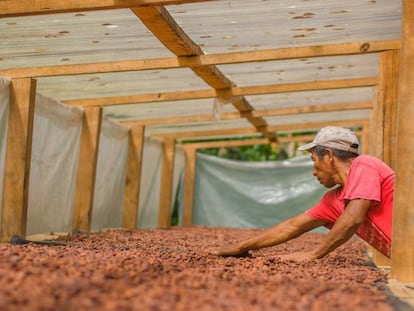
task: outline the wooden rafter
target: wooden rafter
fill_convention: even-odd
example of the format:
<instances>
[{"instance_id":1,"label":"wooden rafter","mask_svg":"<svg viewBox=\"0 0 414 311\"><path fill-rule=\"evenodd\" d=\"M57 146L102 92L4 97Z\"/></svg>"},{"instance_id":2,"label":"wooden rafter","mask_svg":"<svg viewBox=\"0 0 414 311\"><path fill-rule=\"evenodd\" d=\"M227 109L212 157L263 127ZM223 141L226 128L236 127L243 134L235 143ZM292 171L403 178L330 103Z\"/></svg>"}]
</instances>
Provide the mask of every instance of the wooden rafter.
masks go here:
<instances>
[{"instance_id":1,"label":"wooden rafter","mask_svg":"<svg viewBox=\"0 0 414 311\"><path fill-rule=\"evenodd\" d=\"M260 134L256 129L252 127L253 128L242 128L232 129L218 130L202 131L186 132L164 133L158 133L153 135L153 137L157 137L163 139L172 137L176 139L188 139L195 138L199 139L205 137L224 137L242 135L255 135ZM274 132L289 131L299 131L311 129L318 129L329 125L333 125L347 127L351 127L366 126L368 123L368 119L351 119L353 120L330 121L311 122L301 123L296 123L272 126L269 126L269 130Z\"/></svg>"},{"instance_id":2,"label":"wooden rafter","mask_svg":"<svg viewBox=\"0 0 414 311\"><path fill-rule=\"evenodd\" d=\"M198 56L204 54L201 48L196 44L192 40L181 28L163 6L148 6L146 7L139 7L131 9L161 42L171 51L178 56ZM240 97L234 100L231 91L235 84L228 79L215 65L210 65L206 66L194 66L190 67L193 71L209 85L215 89L218 97L221 97L221 94L225 93L224 99L232 103L235 108L241 112L251 111L255 110L248 102L246 98ZM255 117L250 114L246 118L254 126L266 137L273 141L277 141L276 135L267 131L267 123L262 117Z\"/></svg>"},{"instance_id":3,"label":"wooden rafter","mask_svg":"<svg viewBox=\"0 0 414 311\"><path fill-rule=\"evenodd\" d=\"M260 110L256 110L251 114L263 117L289 115L294 115L300 113L330 112L335 111L340 111L364 109L371 109L373 105L371 101L362 101L360 102L355 102L331 104L326 104L306 106L286 108L280 108ZM141 126L177 124L213 121L215 117L210 114L202 114L204 115L196 114L198 115L193 115L161 118L152 118L140 120L130 120L120 121L136 126ZM243 113L237 112L231 112L227 113L223 113L220 118L222 120L233 120L240 119Z\"/></svg>"}]
</instances>

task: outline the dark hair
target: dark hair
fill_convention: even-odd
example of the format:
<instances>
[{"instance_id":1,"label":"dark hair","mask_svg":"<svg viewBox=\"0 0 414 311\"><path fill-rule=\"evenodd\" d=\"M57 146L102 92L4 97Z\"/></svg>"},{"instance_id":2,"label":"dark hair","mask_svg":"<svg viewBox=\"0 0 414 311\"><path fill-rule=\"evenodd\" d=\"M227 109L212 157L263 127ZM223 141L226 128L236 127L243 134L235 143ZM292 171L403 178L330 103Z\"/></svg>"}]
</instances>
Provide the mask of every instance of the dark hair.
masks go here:
<instances>
[{"instance_id":1,"label":"dark hair","mask_svg":"<svg viewBox=\"0 0 414 311\"><path fill-rule=\"evenodd\" d=\"M333 153L336 157L343 161L357 157L359 154L347 151L340 150L333 148L329 148ZM319 146L320 145L316 146L312 149L312 152L316 154L320 160L322 159L325 154L326 150L329 147Z\"/></svg>"}]
</instances>

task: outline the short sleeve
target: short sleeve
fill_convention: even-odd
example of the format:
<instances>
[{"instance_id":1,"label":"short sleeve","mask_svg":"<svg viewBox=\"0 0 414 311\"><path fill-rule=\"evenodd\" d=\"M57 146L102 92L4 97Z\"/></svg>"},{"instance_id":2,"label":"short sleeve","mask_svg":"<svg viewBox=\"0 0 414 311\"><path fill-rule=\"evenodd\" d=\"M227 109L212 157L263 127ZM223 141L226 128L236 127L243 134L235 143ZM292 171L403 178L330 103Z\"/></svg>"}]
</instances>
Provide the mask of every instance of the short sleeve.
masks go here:
<instances>
[{"instance_id":1,"label":"short sleeve","mask_svg":"<svg viewBox=\"0 0 414 311\"><path fill-rule=\"evenodd\" d=\"M313 207L307 210L305 213L312 218L317 220L326 221L330 223L334 223L342 212L344 208L343 202L338 198L342 188L339 187L334 189L327 192L317 204Z\"/></svg>"}]
</instances>

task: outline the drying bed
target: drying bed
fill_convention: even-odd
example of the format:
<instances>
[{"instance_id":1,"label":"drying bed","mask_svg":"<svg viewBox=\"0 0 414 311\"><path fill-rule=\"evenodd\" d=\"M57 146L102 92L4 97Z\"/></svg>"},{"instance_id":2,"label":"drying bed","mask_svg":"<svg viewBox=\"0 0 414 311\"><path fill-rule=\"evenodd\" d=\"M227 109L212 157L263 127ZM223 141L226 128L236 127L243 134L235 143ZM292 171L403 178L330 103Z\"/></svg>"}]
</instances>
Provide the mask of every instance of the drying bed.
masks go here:
<instances>
[{"instance_id":1,"label":"drying bed","mask_svg":"<svg viewBox=\"0 0 414 311\"><path fill-rule=\"evenodd\" d=\"M396 310L396 300L387 292L387 272L370 265L364 244L354 238L324 258L303 263L297 263L281 260L276 255L311 249L321 241L323 234L309 233L282 245L250 252L250 256L238 258L213 256L209 252L214 248L248 238L259 233L264 229L193 227L173 227L169 229L127 230L111 230L93 233L80 233L57 236L58 245L42 245L31 243L19 245L0 244L0 306L8 310L77 310L126 310L247 310L251 311L280 310Z\"/></svg>"}]
</instances>

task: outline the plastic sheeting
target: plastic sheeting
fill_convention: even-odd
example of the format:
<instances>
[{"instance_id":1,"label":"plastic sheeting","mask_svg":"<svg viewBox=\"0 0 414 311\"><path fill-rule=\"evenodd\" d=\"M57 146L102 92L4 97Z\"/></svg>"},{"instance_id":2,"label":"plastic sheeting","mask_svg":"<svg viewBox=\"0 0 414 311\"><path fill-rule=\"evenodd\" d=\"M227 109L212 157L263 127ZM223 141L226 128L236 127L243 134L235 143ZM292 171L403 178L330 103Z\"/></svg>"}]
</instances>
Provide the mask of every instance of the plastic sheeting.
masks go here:
<instances>
[{"instance_id":1,"label":"plastic sheeting","mask_svg":"<svg viewBox=\"0 0 414 311\"><path fill-rule=\"evenodd\" d=\"M27 218L27 234L31 234L47 232L70 232L72 228L78 159L82 126L82 118L83 110L76 107L70 107L50 98L37 94L36 96L30 177L28 213Z\"/></svg>"},{"instance_id":2,"label":"plastic sheeting","mask_svg":"<svg viewBox=\"0 0 414 311\"><path fill-rule=\"evenodd\" d=\"M145 137L141 177L141 183L139 204L138 227L143 229L154 228L158 227L158 215L160 200L160 187L162 163L163 142L161 140L149 137ZM172 214L176 195L176 190L180 181L180 177L184 164L184 154L181 148L176 148L175 151L174 170L173 179L173 195L171 209L170 208Z\"/></svg>"},{"instance_id":3,"label":"plastic sheeting","mask_svg":"<svg viewBox=\"0 0 414 311\"><path fill-rule=\"evenodd\" d=\"M198 153L197 158L193 218L193 224L198 225L251 228L264 228L272 226L276 223L296 215L313 206L320 199L327 189L320 185L312 174L313 161L307 155L284 161L250 162L245 162L223 159L216 157Z\"/></svg>"},{"instance_id":4,"label":"plastic sheeting","mask_svg":"<svg viewBox=\"0 0 414 311\"><path fill-rule=\"evenodd\" d=\"M6 78L0 78L0 216L2 212L3 192L4 174L6 151L7 134L8 114L9 109L10 87L10 80ZM0 231L1 229L1 221L0 223Z\"/></svg>"},{"instance_id":5,"label":"plastic sheeting","mask_svg":"<svg viewBox=\"0 0 414 311\"><path fill-rule=\"evenodd\" d=\"M126 167L128 152L128 136L129 128L121 125L112 121L105 117L102 122L101 128L97 168L96 173L94 200L91 223L91 230L97 230L107 228L111 228L122 227L123 221L123 197L125 185Z\"/></svg>"}]
</instances>

